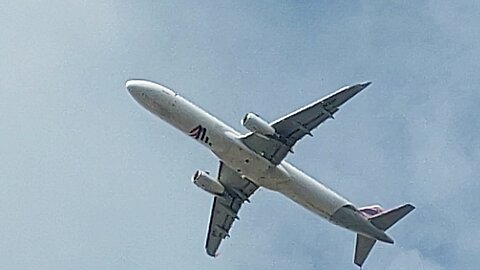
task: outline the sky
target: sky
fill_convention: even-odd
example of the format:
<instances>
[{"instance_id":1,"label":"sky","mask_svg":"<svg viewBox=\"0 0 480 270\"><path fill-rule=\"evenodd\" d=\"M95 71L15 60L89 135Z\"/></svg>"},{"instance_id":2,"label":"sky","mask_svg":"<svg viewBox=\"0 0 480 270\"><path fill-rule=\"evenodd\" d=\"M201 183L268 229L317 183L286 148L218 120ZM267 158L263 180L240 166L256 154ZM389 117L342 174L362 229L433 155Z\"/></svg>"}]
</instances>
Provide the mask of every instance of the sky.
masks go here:
<instances>
[{"instance_id":1,"label":"sky","mask_svg":"<svg viewBox=\"0 0 480 270\"><path fill-rule=\"evenodd\" d=\"M363 269L476 269L480 263L479 195L480 129L479 103L480 67L480 5L473 1L197 1L4 1L0 3L0 70L2 85L0 93L0 260L4 269L357 269L353 262L354 234L329 223L276 193L264 189L256 192L240 212L240 217L231 230L232 237L223 242L218 259L206 256L204 245L212 198L191 183L191 177L197 169L216 171L219 162L205 148L144 110L129 96L124 84L127 79L142 78L163 83L243 133L240 120L246 112L255 112L268 121L272 121L345 85L371 80L373 84L343 106L334 120L329 120L295 146L295 153L286 159L359 206L379 203L387 209L409 201L418 208L389 231L396 245L376 244Z\"/></svg>"}]
</instances>

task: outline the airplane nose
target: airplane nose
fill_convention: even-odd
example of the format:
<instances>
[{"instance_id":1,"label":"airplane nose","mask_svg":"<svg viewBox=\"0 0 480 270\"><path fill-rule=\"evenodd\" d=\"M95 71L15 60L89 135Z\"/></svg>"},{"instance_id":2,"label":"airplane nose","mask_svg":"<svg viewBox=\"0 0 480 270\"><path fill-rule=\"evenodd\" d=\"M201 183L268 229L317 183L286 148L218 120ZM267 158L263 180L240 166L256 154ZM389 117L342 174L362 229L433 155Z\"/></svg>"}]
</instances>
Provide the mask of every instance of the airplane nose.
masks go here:
<instances>
[{"instance_id":1,"label":"airplane nose","mask_svg":"<svg viewBox=\"0 0 480 270\"><path fill-rule=\"evenodd\" d=\"M174 96L173 92L167 88L158 84L149 81L137 79L133 79L125 82L125 86L132 97L143 107L149 111L161 117L166 117L170 113L172 101L171 96Z\"/></svg>"},{"instance_id":2,"label":"airplane nose","mask_svg":"<svg viewBox=\"0 0 480 270\"><path fill-rule=\"evenodd\" d=\"M126 81L125 85L129 93L134 99L134 100L140 104L144 107L146 106L146 102L145 97L146 99L146 93L149 90L145 88L141 80L129 80L127 81Z\"/></svg>"},{"instance_id":3,"label":"airplane nose","mask_svg":"<svg viewBox=\"0 0 480 270\"><path fill-rule=\"evenodd\" d=\"M126 87L130 94L135 97L136 96L138 95L141 90L138 83L138 80L127 80L125 84Z\"/></svg>"},{"instance_id":4,"label":"airplane nose","mask_svg":"<svg viewBox=\"0 0 480 270\"><path fill-rule=\"evenodd\" d=\"M138 99L141 99L146 96L153 97L156 99L167 99L170 97L176 96L176 93L170 89L166 87L149 81L137 79L126 80L125 85L130 94L138 101Z\"/></svg>"}]
</instances>

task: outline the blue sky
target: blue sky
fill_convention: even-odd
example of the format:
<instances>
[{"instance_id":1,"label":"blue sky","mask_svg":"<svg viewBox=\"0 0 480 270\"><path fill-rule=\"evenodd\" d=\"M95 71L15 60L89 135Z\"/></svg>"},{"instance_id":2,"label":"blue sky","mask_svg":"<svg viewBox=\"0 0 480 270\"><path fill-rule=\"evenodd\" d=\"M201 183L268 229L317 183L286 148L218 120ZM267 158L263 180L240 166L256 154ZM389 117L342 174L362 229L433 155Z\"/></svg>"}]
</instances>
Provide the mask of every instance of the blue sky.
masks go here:
<instances>
[{"instance_id":1,"label":"blue sky","mask_svg":"<svg viewBox=\"0 0 480 270\"><path fill-rule=\"evenodd\" d=\"M239 122L245 113L252 111L271 121L345 85L368 80L374 84L343 106L334 121L328 121L299 143L288 160L360 206L377 203L389 208L407 201L417 205L417 210L389 231L397 243L393 246L378 244L365 264L365 269L477 269L480 233L477 206L479 202L480 120L478 115L480 55L479 3L467 1L433 1L360 3L320 1L227 1L192 3L185 1L100 2L52 1L46 3L24 1L0 3L2 90L0 94L0 122L2 126L0 149L0 260L6 269L356 269L352 262L354 234L334 226L273 192L260 190L240 212L241 220L234 225L231 238L223 242L220 258L210 259L203 251L212 198L194 186L189 179L196 169L216 171L218 161L202 147L138 106L127 93L123 83L129 78L145 78L163 83L243 132Z\"/></svg>"}]
</instances>

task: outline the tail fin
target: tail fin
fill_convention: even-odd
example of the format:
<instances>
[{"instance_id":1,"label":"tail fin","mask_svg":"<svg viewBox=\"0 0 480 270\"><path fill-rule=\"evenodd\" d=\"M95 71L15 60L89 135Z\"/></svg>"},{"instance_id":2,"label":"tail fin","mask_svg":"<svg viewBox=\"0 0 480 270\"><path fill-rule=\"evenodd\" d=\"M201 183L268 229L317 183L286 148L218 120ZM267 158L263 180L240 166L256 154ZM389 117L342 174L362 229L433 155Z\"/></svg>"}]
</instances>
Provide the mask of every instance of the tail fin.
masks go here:
<instances>
[{"instance_id":1,"label":"tail fin","mask_svg":"<svg viewBox=\"0 0 480 270\"><path fill-rule=\"evenodd\" d=\"M372 224L380 230L385 231L416 208L410 204L405 204L398 207L376 214L368 218ZM361 267L365 261L377 240L358 234L357 235L354 262L357 266Z\"/></svg>"}]
</instances>

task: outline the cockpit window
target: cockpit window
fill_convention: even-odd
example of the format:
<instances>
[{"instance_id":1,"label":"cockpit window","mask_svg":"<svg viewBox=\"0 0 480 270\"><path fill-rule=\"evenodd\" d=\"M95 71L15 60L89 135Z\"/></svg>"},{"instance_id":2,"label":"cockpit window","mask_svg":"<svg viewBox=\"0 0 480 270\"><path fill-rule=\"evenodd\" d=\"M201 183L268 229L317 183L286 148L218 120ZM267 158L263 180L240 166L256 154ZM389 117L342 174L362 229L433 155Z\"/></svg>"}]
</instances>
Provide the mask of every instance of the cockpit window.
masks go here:
<instances>
[{"instance_id":1,"label":"cockpit window","mask_svg":"<svg viewBox=\"0 0 480 270\"><path fill-rule=\"evenodd\" d=\"M165 87L161 87L161 89L160 90L166 94L170 95L171 96L176 96L177 94L173 91Z\"/></svg>"}]
</instances>

